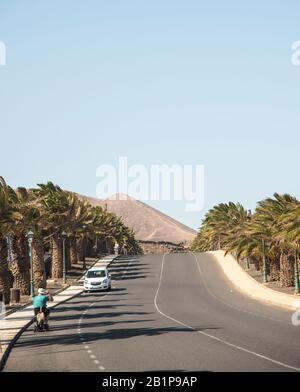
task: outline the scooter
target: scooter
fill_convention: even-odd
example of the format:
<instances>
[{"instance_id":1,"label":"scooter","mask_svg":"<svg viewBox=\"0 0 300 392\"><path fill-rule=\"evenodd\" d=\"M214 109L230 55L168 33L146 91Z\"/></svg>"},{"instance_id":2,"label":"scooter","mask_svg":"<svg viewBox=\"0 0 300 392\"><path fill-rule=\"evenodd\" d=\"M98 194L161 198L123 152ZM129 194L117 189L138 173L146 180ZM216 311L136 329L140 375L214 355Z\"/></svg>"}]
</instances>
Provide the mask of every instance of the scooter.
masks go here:
<instances>
[{"instance_id":1,"label":"scooter","mask_svg":"<svg viewBox=\"0 0 300 392\"><path fill-rule=\"evenodd\" d=\"M36 320L34 328L34 332L39 332L48 331L49 329L48 318L46 317L45 316L44 312L39 312L36 317Z\"/></svg>"}]
</instances>

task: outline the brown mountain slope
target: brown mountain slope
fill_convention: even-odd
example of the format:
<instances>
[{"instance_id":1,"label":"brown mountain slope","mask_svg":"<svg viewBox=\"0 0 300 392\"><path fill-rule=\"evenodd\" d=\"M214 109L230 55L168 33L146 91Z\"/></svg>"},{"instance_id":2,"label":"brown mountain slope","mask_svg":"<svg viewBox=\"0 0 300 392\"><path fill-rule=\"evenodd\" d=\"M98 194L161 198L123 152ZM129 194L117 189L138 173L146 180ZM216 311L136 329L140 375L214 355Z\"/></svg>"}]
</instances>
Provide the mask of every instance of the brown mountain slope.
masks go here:
<instances>
[{"instance_id":1,"label":"brown mountain slope","mask_svg":"<svg viewBox=\"0 0 300 392\"><path fill-rule=\"evenodd\" d=\"M191 243L196 234L196 231L190 228L161 212L140 201L125 195L120 194L116 196L116 200L108 199L103 200L95 198L79 195L79 197L86 200L91 204L95 206L99 205L103 207L107 206L107 210L113 212L122 217L125 224L134 230L137 239L147 241L166 241L175 243L184 242Z\"/></svg>"}]
</instances>

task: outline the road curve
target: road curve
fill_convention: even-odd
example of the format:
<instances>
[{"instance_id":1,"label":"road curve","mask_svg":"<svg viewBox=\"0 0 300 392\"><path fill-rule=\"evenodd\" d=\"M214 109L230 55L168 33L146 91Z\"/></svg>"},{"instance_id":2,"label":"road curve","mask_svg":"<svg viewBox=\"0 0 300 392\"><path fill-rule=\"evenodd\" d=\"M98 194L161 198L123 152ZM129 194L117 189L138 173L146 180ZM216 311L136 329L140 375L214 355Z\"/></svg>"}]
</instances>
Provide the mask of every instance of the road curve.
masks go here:
<instances>
[{"instance_id":1,"label":"road curve","mask_svg":"<svg viewBox=\"0 0 300 392\"><path fill-rule=\"evenodd\" d=\"M83 294L54 309L51 318L51 332L34 335L31 327L21 336L9 356L4 371L158 371L162 370L189 371L300 371L300 329L291 324L291 312L257 302L237 291L225 277L212 256L208 254L173 254L139 256L115 261L110 268L113 279L113 290L109 293L97 293Z\"/></svg>"}]
</instances>

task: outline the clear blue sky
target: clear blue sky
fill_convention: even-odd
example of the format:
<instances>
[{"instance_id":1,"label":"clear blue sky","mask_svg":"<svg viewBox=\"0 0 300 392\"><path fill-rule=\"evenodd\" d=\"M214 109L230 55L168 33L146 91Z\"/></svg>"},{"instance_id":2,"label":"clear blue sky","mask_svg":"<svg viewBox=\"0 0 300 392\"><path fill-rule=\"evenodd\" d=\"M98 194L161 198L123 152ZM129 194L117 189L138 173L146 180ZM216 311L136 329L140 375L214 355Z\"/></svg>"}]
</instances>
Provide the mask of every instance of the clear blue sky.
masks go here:
<instances>
[{"instance_id":1,"label":"clear blue sky","mask_svg":"<svg viewBox=\"0 0 300 392\"><path fill-rule=\"evenodd\" d=\"M116 164L119 156L127 156L130 164L203 164L205 168L205 206L201 213L186 213L182 202L155 202L151 204L196 229L204 213L214 204L224 201L240 201L248 208L254 208L257 201L276 192L288 192L300 197L299 175L300 159L300 68L291 65L291 44L300 39L300 0L231 1L221 0L160 0L144 1L58 0L44 1L0 0L0 40L7 45L7 66L0 66L0 174L13 186L32 186L39 182L51 180L67 189L94 196L98 180L95 175L97 166L104 163Z\"/></svg>"}]
</instances>

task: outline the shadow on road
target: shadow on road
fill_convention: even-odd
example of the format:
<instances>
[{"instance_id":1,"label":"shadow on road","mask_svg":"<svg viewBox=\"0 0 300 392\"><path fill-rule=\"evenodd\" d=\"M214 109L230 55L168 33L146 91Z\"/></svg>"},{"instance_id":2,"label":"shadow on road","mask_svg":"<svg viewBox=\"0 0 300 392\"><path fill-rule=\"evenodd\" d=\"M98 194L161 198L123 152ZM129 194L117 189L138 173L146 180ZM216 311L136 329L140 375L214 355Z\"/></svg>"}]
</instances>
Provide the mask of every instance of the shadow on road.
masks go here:
<instances>
[{"instance_id":1,"label":"shadow on road","mask_svg":"<svg viewBox=\"0 0 300 392\"><path fill-rule=\"evenodd\" d=\"M112 279L116 281L124 280L137 279L143 279L151 276L147 273L150 269L149 264L141 262L139 258L134 258L126 258L118 259L118 264L112 264L109 270L112 276Z\"/></svg>"},{"instance_id":2,"label":"shadow on road","mask_svg":"<svg viewBox=\"0 0 300 392\"><path fill-rule=\"evenodd\" d=\"M161 373L159 372L167 373L171 373L184 372L188 372L191 370L183 369L171 369L173 370L167 369L163 369L157 370L157 369L155 370L147 370L144 372L151 373ZM202 371L197 370L197 373L210 373L213 371L204 370L200 370Z\"/></svg>"},{"instance_id":3,"label":"shadow on road","mask_svg":"<svg viewBox=\"0 0 300 392\"><path fill-rule=\"evenodd\" d=\"M109 317L120 317L126 315L134 315L132 316L139 315L146 315L150 313L144 312L124 312L120 311L118 312L101 312L101 314L98 313L94 314L87 313L84 317L85 320L90 319L99 319L99 317L104 317L102 318ZM66 314L61 316L53 315L52 317L52 321L53 323L62 321L67 320L78 320L80 315L76 314ZM73 328L75 327L73 323Z\"/></svg>"},{"instance_id":4,"label":"shadow on road","mask_svg":"<svg viewBox=\"0 0 300 392\"><path fill-rule=\"evenodd\" d=\"M128 328L110 329L100 332L81 332L83 338L86 343L90 343L103 340L115 340L128 339L136 337L145 336L149 337L162 335L164 334L181 332L188 333L195 333L195 331L182 327L145 327L143 328ZM21 348L45 347L51 345L69 345L80 344L78 333L74 333L65 335L50 334L44 333L44 334L32 336L32 334L29 334L25 337L17 342L16 347ZM201 331L221 329L218 327L203 327L196 330ZM146 320L138 320L141 322ZM100 326L100 322L96 324ZM132 322L136 322L136 320Z\"/></svg>"}]
</instances>

